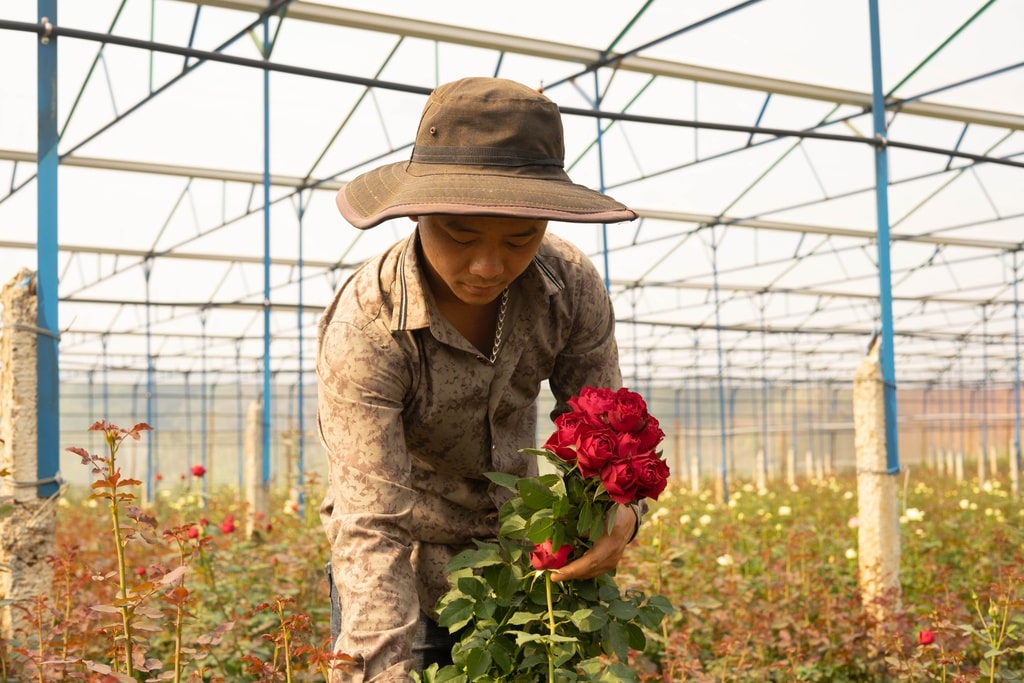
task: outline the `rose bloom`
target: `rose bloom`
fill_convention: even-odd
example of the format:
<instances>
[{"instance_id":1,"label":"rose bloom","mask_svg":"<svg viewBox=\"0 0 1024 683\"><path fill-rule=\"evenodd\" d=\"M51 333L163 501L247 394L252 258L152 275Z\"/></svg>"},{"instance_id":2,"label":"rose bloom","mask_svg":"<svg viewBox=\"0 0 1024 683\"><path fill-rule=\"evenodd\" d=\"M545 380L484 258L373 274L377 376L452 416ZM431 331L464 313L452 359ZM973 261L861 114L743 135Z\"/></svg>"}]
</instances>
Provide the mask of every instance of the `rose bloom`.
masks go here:
<instances>
[{"instance_id":1,"label":"rose bloom","mask_svg":"<svg viewBox=\"0 0 1024 683\"><path fill-rule=\"evenodd\" d=\"M225 519L220 526L221 533L226 534L232 533L236 528L234 521L233 515L228 515Z\"/></svg>"},{"instance_id":2,"label":"rose bloom","mask_svg":"<svg viewBox=\"0 0 1024 683\"><path fill-rule=\"evenodd\" d=\"M589 423L597 427L605 427L608 423L607 412L615 407L615 393L607 388L584 387L578 396L569 399L568 404L576 411L584 414Z\"/></svg>"},{"instance_id":3,"label":"rose bloom","mask_svg":"<svg viewBox=\"0 0 1024 683\"><path fill-rule=\"evenodd\" d=\"M640 395L625 388L620 388L614 395L614 403L607 413L608 422L610 426L618 431L633 433L638 432L644 428L647 422L648 416L646 403Z\"/></svg>"},{"instance_id":4,"label":"rose bloom","mask_svg":"<svg viewBox=\"0 0 1024 683\"><path fill-rule=\"evenodd\" d=\"M659 443L664 439L665 434L660 427L660 423L654 416L648 415L644 427L636 433L639 452L654 450Z\"/></svg>"},{"instance_id":5,"label":"rose bloom","mask_svg":"<svg viewBox=\"0 0 1024 683\"><path fill-rule=\"evenodd\" d=\"M919 645L928 645L934 643L935 635L933 631L929 630L920 630L918 641Z\"/></svg>"},{"instance_id":6,"label":"rose bloom","mask_svg":"<svg viewBox=\"0 0 1024 683\"><path fill-rule=\"evenodd\" d=\"M670 474L669 468L665 462L653 452L649 452L632 460L636 475L636 493L638 498L647 497L656 500L666 487Z\"/></svg>"},{"instance_id":7,"label":"rose bloom","mask_svg":"<svg viewBox=\"0 0 1024 683\"><path fill-rule=\"evenodd\" d=\"M583 434L593 429L582 413L572 412L567 412L558 416L554 421L557 430L552 434L544 445L545 449L550 451L564 461L574 463L576 459L576 449L578 438Z\"/></svg>"},{"instance_id":8,"label":"rose bloom","mask_svg":"<svg viewBox=\"0 0 1024 683\"><path fill-rule=\"evenodd\" d=\"M615 434L609 429L592 429L580 437L577 444L576 457L576 462L581 475L586 478L593 477L599 475L606 464L617 459L620 454L619 444Z\"/></svg>"},{"instance_id":9,"label":"rose bloom","mask_svg":"<svg viewBox=\"0 0 1024 683\"><path fill-rule=\"evenodd\" d=\"M602 469L600 474L603 486L613 501L622 504L627 504L635 501L642 497L637 494L638 479L636 470L633 464L633 459L626 459L621 461L610 462Z\"/></svg>"},{"instance_id":10,"label":"rose bloom","mask_svg":"<svg viewBox=\"0 0 1024 683\"><path fill-rule=\"evenodd\" d=\"M200 464L196 464L191 467L191 474L195 477L202 477L206 472L205 467Z\"/></svg>"},{"instance_id":11,"label":"rose bloom","mask_svg":"<svg viewBox=\"0 0 1024 683\"><path fill-rule=\"evenodd\" d=\"M200 533L199 527L194 526L190 526L187 531L187 537L190 539L195 539L199 537Z\"/></svg>"},{"instance_id":12,"label":"rose bloom","mask_svg":"<svg viewBox=\"0 0 1024 683\"><path fill-rule=\"evenodd\" d=\"M542 543L535 545L534 549L530 554L530 562L537 571L552 569L558 569L566 565L573 546L566 544L561 546L557 551L553 551L552 541L549 539Z\"/></svg>"}]
</instances>

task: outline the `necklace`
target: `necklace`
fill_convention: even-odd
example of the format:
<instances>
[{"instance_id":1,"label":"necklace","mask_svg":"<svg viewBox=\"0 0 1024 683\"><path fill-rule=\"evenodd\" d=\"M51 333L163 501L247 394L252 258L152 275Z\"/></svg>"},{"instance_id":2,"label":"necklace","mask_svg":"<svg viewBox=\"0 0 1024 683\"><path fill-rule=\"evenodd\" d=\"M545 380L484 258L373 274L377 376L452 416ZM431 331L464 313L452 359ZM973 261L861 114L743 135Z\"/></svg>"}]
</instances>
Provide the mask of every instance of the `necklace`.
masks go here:
<instances>
[{"instance_id":1,"label":"necklace","mask_svg":"<svg viewBox=\"0 0 1024 683\"><path fill-rule=\"evenodd\" d=\"M505 319L509 297L509 290L506 286L502 293L496 326L493 345L489 360L493 364L496 360L501 344L502 339L503 327Z\"/></svg>"}]
</instances>

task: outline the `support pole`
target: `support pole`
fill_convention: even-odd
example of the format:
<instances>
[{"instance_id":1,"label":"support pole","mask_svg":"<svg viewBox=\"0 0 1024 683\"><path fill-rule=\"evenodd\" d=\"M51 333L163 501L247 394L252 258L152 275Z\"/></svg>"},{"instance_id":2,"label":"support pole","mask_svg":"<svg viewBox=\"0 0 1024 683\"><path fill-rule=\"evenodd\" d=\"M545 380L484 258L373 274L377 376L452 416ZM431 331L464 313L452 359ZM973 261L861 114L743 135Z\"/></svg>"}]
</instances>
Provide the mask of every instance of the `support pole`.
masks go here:
<instances>
[{"instance_id":1,"label":"support pole","mask_svg":"<svg viewBox=\"0 0 1024 683\"><path fill-rule=\"evenodd\" d=\"M37 361L44 337L37 328L39 300L35 274L24 268L0 292L0 313L3 325L0 337L0 642L11 639L17 630L31 628L30 619L15 605L34 596L50 596L53 569L46 560L55 553L56 499L38 496L41 488L58 488L53 476L40 470L39 446L43 438L36 428L42 393L37 382Z\"/></svg>"},{"instance_id":2,"label":"support pole","mask_svg":"<svg viewBox=\"0 0 1024 683\"><path fill-rule=\"evenodd\" d=\"M902 608L899 578L900 546L897 478L888 472L885 427L884 388L879 360L879 345L877 337L855 373L853 394L854 406L854 433L857 467L859 520L858 541L859 579L862 601L867 614L877 626L887 622Z\"/></svg>"},{"instance_id":3,"label":"support pole","mask_svg":"<svg viewBox=\"0 0 1024 683\"><path fill-rule=\"evenodd\" d=\"M881 330L881 348L880 362L884 389L886 469L892 475L899 474L898 437L893 317L890 254L891 246L887 191L888 183L887 136L883 90L882 85L880 34L878 0L869 0L871 44L872 74L872 114L874 133L877 145L875 149L877 235Z\"/></svg>"},{"instance_id":4,"label":"support pole","mask_svg":"<svg viewBox=\"0 0 1024 683\"><path fill-rule=\"evenodd\" d=\"M248 513L246 519L246 535L250 538L259 533L266 523L269 503L269 484L262 477L262 444L264 440L262 415L263 411L262 401L257 400L250 404L246 415L244 440L245 456L244 489Z\"/></svg>"}]
</instances>

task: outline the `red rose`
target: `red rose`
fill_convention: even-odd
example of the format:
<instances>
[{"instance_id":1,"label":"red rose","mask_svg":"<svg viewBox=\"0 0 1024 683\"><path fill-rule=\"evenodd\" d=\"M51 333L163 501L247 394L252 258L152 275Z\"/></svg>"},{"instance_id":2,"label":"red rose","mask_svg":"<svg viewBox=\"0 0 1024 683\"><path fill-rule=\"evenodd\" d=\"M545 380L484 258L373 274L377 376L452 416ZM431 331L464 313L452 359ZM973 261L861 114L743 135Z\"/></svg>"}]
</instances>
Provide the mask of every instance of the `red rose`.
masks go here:
<instances>
[{"instance_id":1,"label":"red rose","mask_svg":"<svg viewBox=\"0 0 1024 683\"><path fill-rule=\"evenodd\" d=\"M933 631L929 630L920 630L918 641L919 645L928 645L934 643L935 635Z\"/></svg>"},{"instance_id":2,"label":"red rose","mask_svg":"<svg viewBox=\"0 0 1024 683\"><path fill-rule=\"evenodd\" d=\"M622 504L627 504L638 500L637 488L638 484L636 469L631 458L610 462L604 466L600 473L603 486L613 501Z\"/></svg>"},{"instance_id":3,"label":"red rose","mask_svg":"<svg viewBox=\"0 0 1024 683\"><path fill-rule=\"evenodd\" d=\"M638 499L645 497L656 499L666 487L670 473L669 467L655 452L649 452L634 458L633 463L636 479L636 494Z\"/></svg>"},{"instance_id":4,"label":"red rose","mask_svg":"<svg viewBox=\"0 0 1024 683\"><path fill-rule=\"evenodd\" d=\"M536 570L558 569L566 565L573 547L567 544L560 547L557 552L554 552L551 540L549 539L542 543L535 545L534 549L530 554L530 559L531 563Z\"/></svg>"},{"instance_id":5,"label":"red rose","mask_svg":"<svg viewBox=\"0 0 1024 683\"><path fill-rule=\"evenodd\" d=\"M618 431L636 433L643 429L647 421L648 415L646 403L640 395L622 387L614 395L614 402L607 415L610 426Z\"/></svg>"},{"instance_id":6,"label":"red rose","mask_svg":"<svg viewBox=\"0 0 1024 683\"><path fill-rule=\"evenodd\" d=\"M556 430L544 445L545 449L550 451L563 460L574 463L576 459L576 452L577 440L580 435L593 428L587 423L584 414L573 412L566 412L554 419Z\"/></svg>"},{"instance_id":7,"label":"red rose","mask_svg":"<svg viewBox=\"0 0 1024 683\"><path fill-rule=\"evenodd\" d=\"M194 526L190 526L187 531L187 537L190 539L197 539L200 535L200 531L198 527Z\"/></svg>"},{"instance_id":8,"label":"red rose","mask_svg":"<svg viewBox=\"0 0 1024 683\"><path fill-rule=\"evenodd\" d=\"M196 464L191 467L191 474L195 477L202 477L206 472L205 467L200 464Z\"/></svg>"},{"instance_id":9,"label":"red rose","mask_svg":"<svg viewBox=\"0 0 1024 683\"><path fill-rule=\"evenodd\" d=\"M581 475L586 478L599 475L606 464L616 459L619 452L619 448L616 436L610 429L592 429L581 436L578 440L576 454L576 462Z\"/></svg>"},{"instance_id":10,"label":"red rose","mask_svg":"<svg viewBox=\"0 0 1024 683\"><path fill-rule=\"evenodd\" d=\"M584 387L578 396L569 399L568 404L576 411L585 415L587 422L596 427L605 427L608 423L608 413L615 405L615 393L607 388Z\"/></svg>"},{"instance_id":11,"label":"red rose","mask_svg":"<svg viewBox=\"0 0 1024 683\"><path fill-rule=\"evenodd\" d=\"M220 526L220 531L224 534L228 534L234 532L236 528L234 521L233 515L227 515L225 519Z\"/></svg>"},{"instance_id":12,"label":"red rose","mask_svg":"<svg viewBox=\"0 0 1024 683\"><path fill-rule=\"evenodd\" d=\"M654 416L648 415L644 426L635 435L637 439L638 443L637 449L641 452L655 450L656 446L662 441L665 435L663 431L660 427L660 423Z\"/></svg>"}]
</instances>

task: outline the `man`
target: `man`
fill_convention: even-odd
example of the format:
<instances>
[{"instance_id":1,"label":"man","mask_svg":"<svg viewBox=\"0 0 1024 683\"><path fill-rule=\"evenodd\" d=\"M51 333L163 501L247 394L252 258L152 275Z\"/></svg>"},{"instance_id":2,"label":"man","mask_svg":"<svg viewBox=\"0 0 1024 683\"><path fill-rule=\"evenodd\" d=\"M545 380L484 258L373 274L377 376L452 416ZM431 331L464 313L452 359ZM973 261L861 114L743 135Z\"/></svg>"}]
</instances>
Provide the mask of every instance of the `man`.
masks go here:
<instances>
[{"instance_id":1,"label":"man","mask_svg":"<svg viewBox=\"0 0 1024 683\"><path fill-rule=\"evenodd\" d=\"M609 197L573 183L565 173L562 125L557 106L535 90L505 79L468 78L438 87L427 100L410 161L387 165L357 177L337 194L338 209L352 225L363 230L395 217L409 217L418 224L414 232L356 271L325 311L319 326L319 429L329 460L330 478L320 515L331 547L332 623L336 650L357 659L333 677L334 682L409 681L408 672L448 658L454 639L436 623L435 601L447 590L445 563L473 540L497 536L497 512L509 493L490 484L483 474L495 470L526 477L536 474L537 462L518 451L535 444L537 395L546 379L556 400L555 414L567 410L566 401L584 386L619 388L621 382L612 306L597 270L574 245L546 233L547 221L607 223L634 219L637 214ZM638 515L620 514L613 529L586 554L563 568L557 580L592 578L615 568L638 523Z\"/></svg>"}]
</instances>

